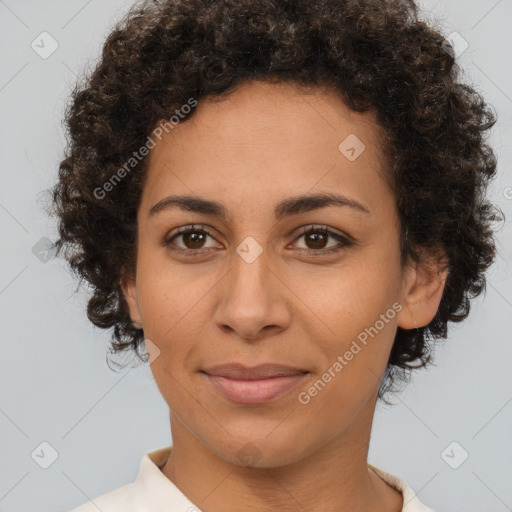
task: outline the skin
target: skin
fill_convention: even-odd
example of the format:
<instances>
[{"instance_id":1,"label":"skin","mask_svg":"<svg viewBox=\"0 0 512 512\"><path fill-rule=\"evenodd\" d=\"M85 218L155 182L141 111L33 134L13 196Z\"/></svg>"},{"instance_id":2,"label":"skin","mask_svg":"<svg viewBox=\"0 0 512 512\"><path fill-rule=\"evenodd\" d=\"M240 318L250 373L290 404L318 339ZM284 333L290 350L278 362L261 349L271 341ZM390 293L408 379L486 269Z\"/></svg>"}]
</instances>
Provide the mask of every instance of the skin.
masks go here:
<instances>
[{"instance_id":1,"label":"skin","mask_svg":"<svg viewBox=\"0 0 512 512\"><path fill-rule=\"evenodd\" d=\"M317 87L306 91L293 84L248 82L219 103L201 99L193 116L170 131L151 151L139 210L136 277L121 282L132 320L143 327L145 335L158 349L150 366L161 394L169 405L173 450L161 470L200 510L231 512L279 510L397 512L403 507L403 496L367 469L367 459L372 422L379 385L387 364L397 326L408 329L429 324L437 310L447 275L429 271L428 257L420 265L400 266L399 221L393 193L385 180L385 165L380 149L385 140L373 112L357 113L347 108L338 93ZM205 366L236 361L251 366L266 362L285 364L311 372L299 388L262 405L239 405L220 395L200 371ZM298 393L309 389L365 329L376 322L396 302L403 307L307 405L299 402ZM369 213L347 206L331 205L275 220L275 204L294 196L323 192L341 194L364 205ZM151 216L148 210L170 194L199 197L222 203L227 211L226 219L171 207ZM319 240L297 233L302 226L324 227L354 239L353 245L344 246L333 237ZM365 151L352 162L337 147L351 133L365 143ZM167 247L162 243L181 227L198 224L211 232L198 242L188 235L177 236ZM244 260L235 250L250 235L263 251L251 264ZM250 442L257 456L243 462L237 454ZM321 252L335 247L341 250L328 254Z\"/></svg>"}]
</instances>

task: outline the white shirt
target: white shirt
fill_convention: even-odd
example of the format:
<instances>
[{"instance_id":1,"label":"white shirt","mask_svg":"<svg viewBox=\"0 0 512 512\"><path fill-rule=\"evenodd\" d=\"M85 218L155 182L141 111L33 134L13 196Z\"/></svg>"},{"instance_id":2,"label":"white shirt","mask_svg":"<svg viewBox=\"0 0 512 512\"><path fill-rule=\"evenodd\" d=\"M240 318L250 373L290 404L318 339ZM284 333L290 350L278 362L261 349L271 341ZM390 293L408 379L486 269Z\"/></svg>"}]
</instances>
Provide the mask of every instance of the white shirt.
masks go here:
<instances>
[{"instance_id":1,"label":"white shirt","mask_svg":"<svg viewBox=\"0 0 512 512\"><path fill-rule=\"evenodd\" d=\"M178 487L161 472L160 467L164 465L173 446L169 446L146 454L142 458L138 475L135 481L103 494L72 510L71 512L129 512L200 512L200 509L196 506L182 493ZM369 465L370 469L402 494L404 503L402 512L435 512L420 502L413 491L404 481L373 466Z\"/></svg>"}]
</instances>

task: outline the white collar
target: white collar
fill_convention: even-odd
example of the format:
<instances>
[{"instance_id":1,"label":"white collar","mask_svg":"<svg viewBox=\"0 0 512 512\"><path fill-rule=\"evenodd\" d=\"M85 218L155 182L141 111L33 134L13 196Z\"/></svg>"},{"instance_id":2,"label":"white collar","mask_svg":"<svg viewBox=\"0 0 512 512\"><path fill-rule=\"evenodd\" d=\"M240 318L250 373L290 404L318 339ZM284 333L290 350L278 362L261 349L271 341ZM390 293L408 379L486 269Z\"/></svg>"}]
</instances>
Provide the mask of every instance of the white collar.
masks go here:
<instances>
[{"instance_id":1,"label":"white collar","mask_svg":"<svg viewBox=\"0 0 512 512\"><path fill-rule=\"evenodd\" d=\"M133 495L133 504L139 506L141 510L150 510L154 512L162 510L163 505L161 497L165 496L165 506L172 506L172 512L201 512L198 508L186 497L176 485L163 474L160 468L164 465L172 450L172 445L145 454L142 459L138 475L132 487ZM368 464L369 468L383 480L402 494L404 502L402 512L435 512L419 501L414 492L405 481Z\"/></svg>"}]
</instances>

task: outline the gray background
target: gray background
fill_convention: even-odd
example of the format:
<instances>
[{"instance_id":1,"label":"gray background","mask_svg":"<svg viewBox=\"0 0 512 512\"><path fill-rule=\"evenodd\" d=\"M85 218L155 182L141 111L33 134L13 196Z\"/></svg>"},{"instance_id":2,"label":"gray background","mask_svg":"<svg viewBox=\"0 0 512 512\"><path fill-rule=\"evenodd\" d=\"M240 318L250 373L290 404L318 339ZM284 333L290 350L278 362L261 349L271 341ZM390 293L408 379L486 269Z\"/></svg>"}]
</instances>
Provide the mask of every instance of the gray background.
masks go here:
<instances>
[{"instance_id":1,"label":"gray background","mask_svg":"<svg viewBox=\"0 0 512 512\"><path fill-rule=\"evenodd\" d=\"M0 369L0 511L66 511L98 495L135 480L143 453L171 444L167 406L159 394L148 366L128 367L117 374L106 365L106 350L109 333L92 327L85 317L85 293L74 294L76 285L62 260L43 261L31 250L45 237L55 240L55 226L44 214L44 194L54 181L64 143L61 112L77 74L96 59L107 32L131 3L123 0L59 0L39 2L0 0L1 65L0 78L0 102L2 114L0 212L2 234L0 276L1 347ZM451 327L448 341L438 347L435 367L417 373L404 393L395 398L396 407L378 407L375 419L369 462L406 480L426 504L439 511L502 512L512 509L512 388L511 355L512 280L510 267L512 248L512 226L508 221L499 236L500 256L490 272L487 293L476 301L466 323ZM512 137L511 0L420 1L426 17L440 16L444 33L458 32L470 45L458 60L467 78L498 111L498 121L491 139L498 154L500 174L490 193L510 219L512 215L511 141ZM44 60L30 45L45 30L59 43L56 51ZM43 445L44 457L30 456L44 442L49 443L59 456L46 470L38 465L50 461L51 449ZM461 462L465 450L470 456L457 470L450 467ZM444 451L454 441L459 444Z\"/></svg>"}]
</instances>

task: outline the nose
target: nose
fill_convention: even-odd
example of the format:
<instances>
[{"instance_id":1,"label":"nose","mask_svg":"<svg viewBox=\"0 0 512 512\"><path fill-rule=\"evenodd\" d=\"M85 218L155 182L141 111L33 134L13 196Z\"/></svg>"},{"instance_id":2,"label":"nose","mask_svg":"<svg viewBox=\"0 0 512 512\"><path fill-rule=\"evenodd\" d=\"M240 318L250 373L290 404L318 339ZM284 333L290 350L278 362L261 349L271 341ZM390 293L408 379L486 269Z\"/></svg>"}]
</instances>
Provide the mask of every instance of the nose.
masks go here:
<instances>
[{"instance_id":1,"label":"nose","mask_svg":"<svg viewBox=\"0 0 512 512\"><path fill-rule=\"evenodd\" d=\"M236 333L241 339L254 341L267 336L271 333L276 334L288 328L291 320L290 302L286 299L292 295L284 282L271 267L271 263L264 250L254 261L250 262L242 257L236 252L233 253L230 269L222 281L222 285L218 289L219 299L214 318L216 325L225 332Z\"/></svg>"}]
</instances>

